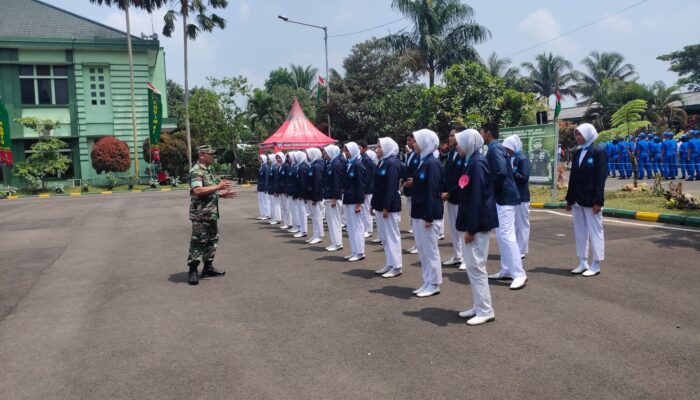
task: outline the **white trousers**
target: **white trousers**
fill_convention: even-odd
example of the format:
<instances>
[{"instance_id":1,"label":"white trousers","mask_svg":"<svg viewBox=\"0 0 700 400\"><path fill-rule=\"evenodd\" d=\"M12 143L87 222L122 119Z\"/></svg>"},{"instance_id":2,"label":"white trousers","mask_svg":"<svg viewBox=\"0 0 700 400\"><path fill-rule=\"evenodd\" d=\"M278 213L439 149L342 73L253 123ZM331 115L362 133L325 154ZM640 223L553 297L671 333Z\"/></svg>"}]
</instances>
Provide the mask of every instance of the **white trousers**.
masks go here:
<instances>
[{"instance_id":1,"label":"white trousers","mask_svg":"<svg viewBox=\"0 0 700 400\"><path fill-rule=\"evenodd\" d=\"M257 192L258 196L258 201L260 213L259 217L270 217L270 204L268 196L266 192Z\"/></svg>"},{"instance_id":2,"label":"white trousers","mask_svg":"<svg viewBox=\"0 0 700 400\"><path fill-rule=\"evenodd\" d=\"M445 231L444 226L444 220L442 219L438 220L435 220L434 222L438 229L438 234L442 236L442 234L443 236Z\"/></svg>"},{"instance_id":3,"label":"white trousers","mask_svg":"<svg viewBox=\"0 0 700 400\"><path fill-rule=\"evenodd\" d=\"M494 314L491 302L491 298L488 280L488 273L486 267L488 257L490 232L478 232L475 236L474 241L468 244L464 243L463 236L461 240L463 248L464 261L467 267L466 271L469 279L473 297L473 308L477 316L493 316Z\"/></svg>"},{"instance_id":4,"label":"white trousers","mask_svg":"<svg viewBox=\"0 0 700 400\"><path fill-rule=\"evenodd\" d=\"M362 207L362 212L364 227L364 231L371 234L373 233L373 225L374 219L371 213L371 202L372 196L371 194L365 195L364 200Z\"/></svg>"},{"instance_id":5,"label":"white trousers","mask_svg":"<svg viewBox=\"0 0 700 400\"><path fill-rule=\"evenodd\" d=\"M399 227L401 212L390 212L386 220L383 216L381 212L377 211L376 216L377 230L383 242L383 246L386 258L386 262L385 266L390 266L396 268L402 268L402 260L401 237Z\"/></svg>"},{"instance_id":6,"label":"white trousers","mask_svg":"<svg viewBox=\"0 0 700 400\"><path fill-rule=\"evenodd\" d=\"M299 225L300 233L307 235L308 228L306 208L303 200L296 200L297 206L297 217Z\"/></svg>"},{"instance_id":7,"label":"white trousers","mask_svg":"<svg viewBox=\"0 0 700 400\"><path fill-rule=\"evenodd\" d=\"M291 225L292 214L291 210L290 199L286 194L281 194L279 198L281 199L281 209L283 224L288 226Z\"/></svg>"},{"instance_id":8,"label":"white trousers","mask_svg":"<svg viewBox=\"0 0 700 400\"><path fill-rule=\"evenodd\" d=\"M530 202L524 202L517 206L516 205L515 214L515 227L516 239L521 256L528 254L529 248L530 224L529 218L530 212Z\"/></svg>"},{"instance_id":9,"label":"white trousers","mask_svg":"<svg viewBox=\"0 0 700 400\"><path fill-rule=\"evenodd\" d=\"M348 236L350 243L352 254L359 256L365 254L364 221L361 213L355 213L355 204L346 204L344 205Z\"/></svg>"},{"instance_id":10,"label":"white trousers","mask_svg":"<svg viewBox=\"0 0 700 400\"><path fill-rule=\"evenodd\" d=\"M282 220L281 203L281 198L280 196L272 195L270 197L272 220L275 221L281 222Z\"/></svg>"},{"instance_id":11,"label":"white trousers","mask_svg":"<svg viewBox=\"0 0 700 400\"><path fill-rule=\"evenodd\" d=\"M342 207L342 200L336 200L336 206L334 207L331 206L331 200L329 199L324 201L325 205L325 213L326 219L328 226L328 230L331 243L332 246L342 246L342 232L340 211Z\"/></svg>"},{"instance_id":12,"label":"white trousers","mask_svg":"<svg viewBox=\"0 0 700 400\"><path fill-rule=\"evenodd\" d=\"M423 280L424 284L438 285L442 284L442 278L441 263L438 245L438 228L434 222L428 227L426 227L426 221L421 219L413 219L412 224L420 261Z\"/></svg>"},{"instance_id":13,"label":"white trousers","mask_svg":"<svg viewBox=\"0 0 700 400\"><path fill-rule=\"evenodd\" d=\"M309 201L308 205L309 207L312 224L313 231L312 238L323 238L324 236L323 224L322 213L322 207L323 201L316 202L314 206L312 201Z\"/></svg>"},{"instance_id":14,"label":"white trousers","mask_svg":"<svg viewBox=\"0 0 700 400\"><path fill-rule=\"evenodd\" d=\"M580 260L586 260L588 255L589 245L589 240L591 245L593 261L604 261L604 242L603 215L602 211L596 214L591 207L585 207L575 204L572 207L573 225L575 234L577 255Z\"/></svg>"},{"instance_id":15,"label":"white trousers","mask_svg":"<svg viewBox=\"0 0 700 400\"><path fill-rule=\"evenodd\" d=\"M463 234L457 230L456 224L459 205L446 202L446 206L447 222L448 223L450 236L453 248L453 259L458 260L463 259Z\"/></svg>"},{"instance_id":16,"label":"white trousers","mask_svg":"<svg viewBox=\"0 0 700 400\"><path fill-rule=\"evenodd\" d=\"M515 278L524 277L526 274L523 268L515 233L515 212L516 206L508 205L501 206L497 204L497 209L499 226L496 230L501 258L501 272Z\"/></svg>"}]
</instances>

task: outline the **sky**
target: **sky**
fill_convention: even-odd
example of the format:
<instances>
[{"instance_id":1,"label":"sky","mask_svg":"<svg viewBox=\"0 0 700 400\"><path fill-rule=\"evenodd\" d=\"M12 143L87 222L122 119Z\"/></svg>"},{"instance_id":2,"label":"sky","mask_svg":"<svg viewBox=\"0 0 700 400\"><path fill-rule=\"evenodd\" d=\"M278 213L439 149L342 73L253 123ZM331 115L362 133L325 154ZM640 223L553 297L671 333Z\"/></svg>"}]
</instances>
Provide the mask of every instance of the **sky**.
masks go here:
<instances>
[{"instance_id":1,"label":"sky","mask_svg":"<svg viewBox=\"0 0 700 400\"><path fill-rule=\"evenodd\" d=\"M471 0L463 1L474 9L476 21L491 31L492 39L475 47L484 59L494 51L501 57L509 57L517 67L524 61L533 61L536 55L545 52L559 54L572 62L577 69L581 68L580 61L592 51L615 51L624 55L626 62L633 64L639 75L639 82L648 84L660 79L671 85L679 77L668 69L669 63L656 60L658 56L698 42L697 18L700 13L700 0L589 0L585 2L570 0L553 1L527 0ZM206 85L206 77L245 76L254 87L261 87L271 70L293 64L315 66L325 76L323 30L283 22L276 17L281 14L292 20L326 26L330 36L356 32L400 19L403 15L392 9L390 0L230 0L227 9L216 11L228 21L226 29L202 34L189 45L189 86ZM132 33L158 33L165 51L168 78L180 83L184 81L182 32L178 23L173 39L161 35L165 8L152 14L132 12ZM411 27L407 19L377 29L353 35L329 38L328 48L329 67L342 71L342 62L355 44L374 37L380 37ZM86 0L42 0L48 3L118 29L125 30L124 13L118 9L95 5ZM552 41L548 41L572 30L576 31ZM573 105L572 99L565 99L564 106Z\"/></svg>"}]
</instances>

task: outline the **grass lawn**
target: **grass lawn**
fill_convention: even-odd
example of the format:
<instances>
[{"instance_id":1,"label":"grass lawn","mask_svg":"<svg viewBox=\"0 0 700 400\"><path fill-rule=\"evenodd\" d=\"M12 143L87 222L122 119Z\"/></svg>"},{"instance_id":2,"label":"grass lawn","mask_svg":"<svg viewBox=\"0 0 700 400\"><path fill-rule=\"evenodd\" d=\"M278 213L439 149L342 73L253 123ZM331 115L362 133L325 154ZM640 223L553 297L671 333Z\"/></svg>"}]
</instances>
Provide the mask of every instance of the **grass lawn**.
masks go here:
<instances>
[{"instance_id":1,"label":"grass lawn","mask_svg":"<svg viewBox=\"0 0 700 400\"><path fill-rule=\"evenodd\" d=\"M666 201L663 197L652 197L649 191L641 192L630 192L619 190L614 191L606 191L605 196L605 208L612 208L636 211L640 211L655 212L667 214L674 214L688 216L700 217L700 210L684 211L665 208L664 205ZM551 202L551 188L534 185L530 187L532 202ZM557 190L557 197L558 201L563 201L567 190Z\"/></svg>"},{"instance_id":2,"label":"grass lawn","mask_svg":"<svg viewBox=\"0 0 700 400\"><path fill-rule=\"evenodd\" d=\"M106 191L110 191L106 187L90 186L88 188L88 193L100 193ZM81 187L65 187L65 194L77 193L82 193ZM120 191L129 191L128 185L120 185L114 187L111 191L115 192ZM151 190L150 185L135 185L133 190ZM35 194L55 194L51 185L49 185L49 190L43 190L39 191ZM31 191L24 189L19 189L17 195L32 195ZM164 185L159 188L172 189L178 189L178 188L174 188L169 185ZM183 188L187 188L187 185L180 185L179 188Z\"/></svg>"}]
</instances>

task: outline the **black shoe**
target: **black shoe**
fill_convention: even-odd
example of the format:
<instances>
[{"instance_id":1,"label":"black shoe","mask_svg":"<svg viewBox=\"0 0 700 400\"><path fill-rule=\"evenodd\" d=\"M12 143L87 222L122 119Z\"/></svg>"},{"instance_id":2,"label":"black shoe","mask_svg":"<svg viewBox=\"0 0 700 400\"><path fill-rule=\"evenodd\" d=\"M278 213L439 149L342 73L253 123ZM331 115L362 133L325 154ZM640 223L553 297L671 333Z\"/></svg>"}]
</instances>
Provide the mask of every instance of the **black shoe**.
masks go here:
<instances>
[{"instance_id":1,"label":"black shoe","mask_svg":"<svg viewBox=\"0 0 700 400\"><path fill-rule=\"evenodd\" d=\"M188 284L191 285L198 285L199 282L198 273L196 269L194 270L190 270L188 273Z\"/></svg>"},{"instance_id":2,"label":"black shoe","mask_svg":"<svg viewBox=\"0 0 700 400\"><path fill-rule=\"evenodd\" d=\"M202 272L202 277L212 277L221 276L225 275L225 271L220 271L213 267L214 266L206 267L206 265Z\"/></svg>"}]
</instances>

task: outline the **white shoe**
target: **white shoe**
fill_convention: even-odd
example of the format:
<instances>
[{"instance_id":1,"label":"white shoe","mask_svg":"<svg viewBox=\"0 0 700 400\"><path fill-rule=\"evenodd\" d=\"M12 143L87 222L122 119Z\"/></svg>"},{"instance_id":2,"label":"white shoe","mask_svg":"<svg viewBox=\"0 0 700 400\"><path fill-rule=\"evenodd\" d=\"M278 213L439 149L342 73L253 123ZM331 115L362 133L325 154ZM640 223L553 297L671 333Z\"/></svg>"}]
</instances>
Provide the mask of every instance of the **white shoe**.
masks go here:
<instances>
[{"instance_id":1,"label":"white shoe","mask_svg":"<svg viewBox=\"0 0 700 400\"><path fill-rule=\"evenodd\" d=\"M526 254L522 254L524 255L521 255L521 259L525 259L526 258Z\"/></svg>"},{"instance_id":2,"label":"white shoe","mask_svg":"<svg viewBox=\"0 0 700 400\"><path fill-rule=\"evenodd\" d=\"M435 285L428 285L427 288L415 295L420 298L428 297L439 294L440 290L439 286Z\"/></svg>"},{"instance_id":3,"label":"white shoe","mask_svg":"<svg viewBox=\"0 0 700 400\"><path fill-rule=\"evenodd\" d=\"M438 236L438 240L443 240L445 239L445 235L443 234L442 234Z\"/></svg>"},{"instance_id":4,"label":"white shoe","mask_svg":"<svg viewBox=\"0 0 700 400\"><path fill-rule=\"evenodd\" d=\"M370 241L373 243L381 243L382 241L381 239L377 238L374 239Z\"/></svg>"},{"instance_id":5,"label":"white shoe","mask_svg":"<svg viewBox=\"0 0 700 400\"><path fill-rule=\"evenodd\" d=\"M301 231L297 228L292 228L294 229L291 229L287 232L292 233L298 233Z\"/></svg>"},{"instance_id":6,"label":"white shoe","mask_svg":"<svg viewBox=\"0 0 700 400\"><path fill-rule=\"evenodd\" d=\"M300 232L297 233L292 236L295 238L299 238L304 237L307 235Z\"/></svg>"},{"instance_id":7,"label":"white shoe","mask_svg":"<svg viewBox=\"0 0 700 400\"><path fill-rule=\"evenodd\" d=\"M271 218L267 216L266 216L259 219L264 220L268 220Z\"/></svg>"},{"instance_id":8,"label":"white shoe","mask_svg":"<svg viewBox=\"0 0 700 400\"><path fill-rule=\"evenodd\" d=\"M279 227L281 228L279 229L288 229L292 227L288 225L283 225Z\"/></svg>"},{"instance_id":9,"label":"white shoe","mask_svg":"<svg viewBox=\"0 0 700 400\"><path fill-rule=\"evenodd\" d=\"M417 294L425 290L425 289L430 285L425 283L420 287L412 291L413 294Z\"/></svg>"},{"instance_id":10,"label":"white shoe","mask_svg":"<svg viewBox=\"0 0 700 400\"><path fill-rule=\"evenodd\" d=\"M418 250L416 246L414 246L410 248L405 250L407 253L412 254L417 254L418 252Z\"/></svg>"},{"instance_id":11,"label":"white shoe","mask_svg":"<svg viewBox=\"0 0 700 400\"><path fill-rule=\"evenodd\" d=\"M375 274L382 275L390 271L393 267L391 266L386 266L382 268L375 271Z\"/></svg>"},{"instance_id":12,"label":"white shoe","mask_svg":"<svg viewBox=\"0 0 700 400\"><path fill-rule=\"evenodd\" d=\"M309 238L304 241L306 243L310 243L314 238Z\"/></svg>"},{"instance_id":13,"label":"white shoe","mask_svg":"<svg viewBox=\"0 0 700 400\"><path fill-rule=\"evenodd\" d=\"M329 252L334 252L343 249L343 248L342 244L341 246L329 246L324 249Z\"/></svg>"},{"instance_id":14,"label":"white shoe","mask_svg":"<svg viewBox=\"0 0 700 400\"><path fill-rule=\"evenodd\" d=\"M460 264L462 263L462 259L455 259L454 257L442 263L443 266L451 266L455 265Z\"/></svg>"},{"instance_id":15,"label":"white shoe","mask_svg":"<svg viewBox=\"0 0 700 400\"><path fill-rule=\"evenodd\" d=\"M314 244L317 244L322 242L322 239L320 238L315 238L313 239L308 243L312 245Z\"/></svg>"},{"instance_id":16,"label":"white shoe","mask_svg":"<svg viewBox=\"0 0 700 400\"><path fill-rule=\"evenodd\" d=\"M467 321L467 324L471 326L481 325L486 323L495 321L495 316L491 315L492 316L476 316Z\"/></svg>"},{"instance_id":17,"label":"white shoe","mask_svg":"<svg viewBox=\"0 0 700 400\"><path fill-rule=\"evenodd\" d=\"M364 238L368 238L372 236L373 235L367 232L364 233Z\"/></svg>"},{"instance_id":18,"label":"white shoe","mask_svg":"<svg viewBox=\"0 0 700 400\"><path fill-rule=\"evenodd\" d=\"M461 271L465 271L467 268L466 264L465 263L461 263L459 267L460 272Z\"/></svg>"},{"instance_id":19,"label":"white shoe","mask_svg":"<svg viewBox=\"0 0 700 400\"><path fill-rule=\"evenodd\" d=\"M588 270L582 273L583 276L590 277L598 275L600 272L600 267L599 263L595 262L594 262Z\"/></svg>"},{"instance_id":20,"label":"white shoe","mask_svg":"<svg viewBox=\"0 0 700 400\"><path fill-rule=\"evenodd\" d=\"M526 285L528 280L527 276L521 276L523 277L514 278L510 286L511 291L512 290L516 290L524 288Z\"/></svg>"},{"instance_id":21,"label":"white shoe","mask_svg":"<svg viewBox=\"0 0 700 400\"><path fill-rule=\"evenodd\" d=\"M402 274L402 268L400 267L396 268L393 268L389 271L382 275L383 278L391 278L399 276Z\"/></svg>"},{"instance_id":22,"label":"white shoe","mask_svg":"<svg viewBox=\"0 0 700 400\"><path fill-rule=\"evenodd\" d=\"M589 269L589 267L587 263L585 262L580 262L578 266L574 269L570 271L573 274L581 274Z\"/></svg>"},{"instance_id":23,"label":"white shoe","mask_svg":"<svg viewBox=\"0 0 700 400\"><path fill-rule=\"evenodd\" d=\"M412 229L410 229L407 231L409 234L413 234L414 233Z\"/></svg>"},{"instance_id":24,"label":"white shoe","mask_svg":"<svg viewBox=\"0 0 700 400\"><path fill-rule=\"evenodd\" d=\"M264 217L260 216L256 218L258 220L262 220L266 218Z\"/></svg>"},{"instance_id":25,"label":"white shoe","mask_svg":"<svg viewBox=\"0 0 700 400\"><path fill-rule=\"evenodd\" d=\"M354 262L359 261L365 259L365 255L356 255L348 259L349 262Z\"/></svg>"},{"instance_id":26,"label":"white shoe","mask_svg":"<svg viewBox=\"0 0 700 400\"><path fill-rule=\"evenodd\" d=\"M353 254L352 254L342 257L346 260L350 260L348 259L352 258L356 256Z\"/></svg>"},{"instance_id":27,"label":"white shoe","mask_svg":"<svg viewBox=\"0 0 700 400\"><path fill-rule=\"evenodd\" d=\"M492 274L487 277L490 279L498 279L496 280L505 279L512 279L512 277L500 271L498 273Z\"/></svg>"},{"instance_id":28,"label":"white shoe","mask_svg":"<svg viewBox=\"0 0 700 400\"><path fill-rule=\"evenodd\" d=\"M277 225L281 223L278 221L272 221L268 224L273 225Z\"/></svg>"},{"instance_id":29,"label":"white shoe","mask_svg":"<svg viewBox=\"0 0 700 400\"><path fill-rule=\"evenodd\" d=\"M459 317L464 318L472 318L476 316L476 313L474 309L473 308L460 312L459 313Z\"/></svg>"}]
</instances>

